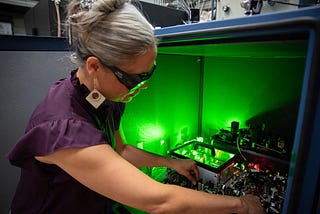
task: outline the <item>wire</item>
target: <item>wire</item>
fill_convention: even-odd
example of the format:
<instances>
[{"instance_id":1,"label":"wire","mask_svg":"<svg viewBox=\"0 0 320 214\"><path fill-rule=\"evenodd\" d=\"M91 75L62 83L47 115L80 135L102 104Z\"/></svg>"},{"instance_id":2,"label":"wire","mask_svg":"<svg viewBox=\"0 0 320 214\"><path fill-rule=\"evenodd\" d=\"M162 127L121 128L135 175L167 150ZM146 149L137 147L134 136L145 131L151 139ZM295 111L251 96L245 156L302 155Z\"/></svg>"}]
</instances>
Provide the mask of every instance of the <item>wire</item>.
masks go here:
<instances>
[{"instance_id":1,"label":"wire","mask_svg":"<svg viewBox=\"0 0 320 214\"><path fill-rule=\"evenodd\" d=\"M56 12L57 16L57 36L60 37L61 37L61 21L59 8L60 0L53 0L54 2Z\"/></svg>"},{"instance_id":2,"label":"wire","mask_svg":"<svg viewBox=\"0 0 320 214\"><path fill-rule=\"evenodd\" d=\"M244 160L244 161L248 161L247 160L242 153L239 145L240 138L240 134L237 138L237 148L239 152L239 153Z\"/></svg>"},{"instance_id":3,"label":"wire","mask_svg":"<svg viewBox=\"0 0 320 214\"><path fill-rule=\"evenodd\" d=\"M190 22L191 18L191 11L187 3L183 0L177 0L177 8L181 8L182 9L187 13L188 17L188 22Z\"/></svg>"}]
</instances>

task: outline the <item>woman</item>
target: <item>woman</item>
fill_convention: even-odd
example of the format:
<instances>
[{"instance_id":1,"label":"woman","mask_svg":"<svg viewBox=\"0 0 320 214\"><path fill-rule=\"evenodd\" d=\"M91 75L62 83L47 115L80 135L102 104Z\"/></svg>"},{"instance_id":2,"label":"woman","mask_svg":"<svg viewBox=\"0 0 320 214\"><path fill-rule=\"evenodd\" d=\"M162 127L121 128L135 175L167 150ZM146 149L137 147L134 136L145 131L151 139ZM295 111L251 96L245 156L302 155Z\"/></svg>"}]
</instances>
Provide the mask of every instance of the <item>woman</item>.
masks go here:
<instances>
[{"instance_id":1,"label":"woman","mask_svg":"<svg viewBox=\"0 0 320 214\"><path fill-rule=\"evenodd\" d=\"M71 72L71 76L53 84L44 100L36 108L31 117L24 136L19 141L8 156L12 164L21 168L21 176L11 208L11 213L51 213L58 214L62 213L93 214L99 213L105 208L108 198L138 209L151 213L263 213L259 198L252 196L233 197L213 195L173 185L158 183L141 172L137 167L154 166L163 166L170 167L186 177L195 184L199 178L199 172L193 160L180 160L157 156L123 143L119 130L120 119L123 113L125 103L130 101L139 91L147 86L147 81L154 71L157 49L152 27L134 6L124 0L72 0L68 7L69 36L75 51L74 59L78 62L79 68Z\"/></svg>"}]
</instances>

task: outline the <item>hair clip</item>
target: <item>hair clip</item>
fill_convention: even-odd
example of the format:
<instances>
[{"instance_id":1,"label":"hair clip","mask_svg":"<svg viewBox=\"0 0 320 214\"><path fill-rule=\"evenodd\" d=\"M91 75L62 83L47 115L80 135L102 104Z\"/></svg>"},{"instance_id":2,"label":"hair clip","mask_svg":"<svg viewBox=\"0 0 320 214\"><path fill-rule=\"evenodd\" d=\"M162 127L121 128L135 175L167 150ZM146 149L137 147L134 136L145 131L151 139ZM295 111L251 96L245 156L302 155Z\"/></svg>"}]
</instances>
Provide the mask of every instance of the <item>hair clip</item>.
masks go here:
<instances>
[{"instance_id":1,"label":"hair clip","mask_svg":"<svg viewBox=\"0 0 320 214\"><path fill-rule=\"evenodd\" d=\"M80 3L80 8L83 9L87 9L87 10L91 9L93 5L97 0L81 0Z\"/></svg>"}]
</instances>

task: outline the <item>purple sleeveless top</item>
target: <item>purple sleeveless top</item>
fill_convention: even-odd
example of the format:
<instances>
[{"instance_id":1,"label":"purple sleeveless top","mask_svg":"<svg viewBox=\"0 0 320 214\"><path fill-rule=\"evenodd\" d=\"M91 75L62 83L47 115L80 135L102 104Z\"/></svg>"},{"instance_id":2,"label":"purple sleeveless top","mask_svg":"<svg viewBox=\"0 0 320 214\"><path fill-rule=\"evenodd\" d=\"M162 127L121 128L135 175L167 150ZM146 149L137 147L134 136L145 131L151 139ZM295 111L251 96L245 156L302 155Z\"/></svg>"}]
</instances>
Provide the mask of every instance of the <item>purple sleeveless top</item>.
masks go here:
<instances>
[{"instance_id":1,"label":"purple sleeveless top","mask_svg":"<svg viewBox=\"0 0 320 214\"><path fill-rule=\"evenodd\" d=\"M25 133L7 156L11 163L16 166L21 168L21 175L11 207L11 213L38 214L42 213L49 214L75 213L80 214L94 214L98 213L105 208L107 202L107 198L89 189L74 179L60 168L55 165L44 164L34 159L34 156L44 156L65 148L82 148L100 144L112 143L113 137L111 133L119 128L120 120L124 110L124 104L113 102L106 100L97 110L87 102L85 98L90 92L84 85L80 85L75 71L71 71L71 77L60 80L52 85L46 97L42 100L33 113L27 126ZM97 121L99 121L110 132L102 131Z\"/></svg>"}]
</instances>

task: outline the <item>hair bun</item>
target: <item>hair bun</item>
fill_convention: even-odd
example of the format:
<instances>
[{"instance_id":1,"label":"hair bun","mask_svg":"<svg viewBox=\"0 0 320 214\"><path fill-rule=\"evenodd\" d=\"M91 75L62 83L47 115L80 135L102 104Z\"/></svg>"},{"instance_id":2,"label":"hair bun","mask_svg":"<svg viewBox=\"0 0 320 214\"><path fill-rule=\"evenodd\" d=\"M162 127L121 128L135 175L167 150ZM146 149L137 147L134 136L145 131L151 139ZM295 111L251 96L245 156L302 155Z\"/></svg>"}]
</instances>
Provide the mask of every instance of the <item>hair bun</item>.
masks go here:
<instances>
[{"instance_id":1,"label":"hair bun","mask_svg":"<svg viewBox=\"0 0 320 214\"><path fill-rule=\"evenodd\" d=\"M94 11L96 11L101 13L105 13L107 14L112 12L120 8L127 2L129 2L126 0L98 0L93 4L92 9Z\"/></svg>"},{"instance_id":2,"label":"hair bun","mask_svg":"<svg viewBox=\"0 0 320 214\"><path fill-rule=\"evenodd\" d=\"M87 10L91 9L91 8L93 5L97 0L80 0L80 9L83 10Z\"/></svg>"},{"instance_id":3,"label":"hair bun","mask_svg":"<svg viewBox=\"0 0 320 214\"><path fill-rule=\"evenodd\" d=\"M135 57L144 53L151 48L155 48L156 42L154 35L153 29L148 21L136 7L130 3L132 0L70 0L68 7L68 17L66 25L68 31L69 41L75 51L77 57L77 61L81 66L84 65L87 56L95 56L106 64L117 65L123 63L127 63ZM83 3L82 10L80 3Z\"/></svg>"}]
</instances>

